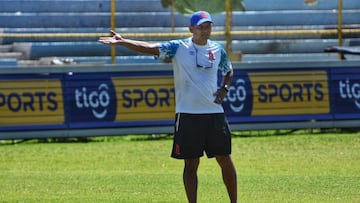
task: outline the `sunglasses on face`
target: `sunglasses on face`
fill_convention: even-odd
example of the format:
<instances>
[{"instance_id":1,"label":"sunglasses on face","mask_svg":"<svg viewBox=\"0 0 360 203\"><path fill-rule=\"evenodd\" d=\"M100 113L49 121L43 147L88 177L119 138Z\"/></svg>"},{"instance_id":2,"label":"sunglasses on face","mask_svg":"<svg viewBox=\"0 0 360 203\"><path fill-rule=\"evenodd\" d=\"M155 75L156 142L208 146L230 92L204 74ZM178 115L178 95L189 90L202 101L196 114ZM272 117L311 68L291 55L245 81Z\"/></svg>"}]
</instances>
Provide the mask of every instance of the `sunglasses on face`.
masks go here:
<instances>
[{"instance_id":1,"label":"sunglasses on face","mask_svg":"<svg viewBox=\"0 0 360 203\"><path fill-rule=\"evenodd\" d=\"M198 51L195 47L194 45L194 47L196 56L195 55L196 60L195 58L196 62L197 69L198 68L203 68L204 69L213 68L213 61L210 61L208 66L199 65L198 60Z\"/></svg>"}]
</instances>

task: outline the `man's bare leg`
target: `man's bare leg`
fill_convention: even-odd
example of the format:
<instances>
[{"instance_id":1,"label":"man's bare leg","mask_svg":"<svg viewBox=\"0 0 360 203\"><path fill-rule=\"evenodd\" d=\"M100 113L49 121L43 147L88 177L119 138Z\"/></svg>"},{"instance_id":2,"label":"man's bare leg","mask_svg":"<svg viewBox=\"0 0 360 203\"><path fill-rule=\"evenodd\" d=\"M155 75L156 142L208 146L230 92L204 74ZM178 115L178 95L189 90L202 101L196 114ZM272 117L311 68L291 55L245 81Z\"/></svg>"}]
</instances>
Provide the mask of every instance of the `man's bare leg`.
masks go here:
<instances>
[{"instance_id":1,"label":"man's bare leg","mask_svg":"<svg viewBox=\"0 0 360 203\"><path fill-rule=\"evenodd\" d=\"M229 197L231 201L231 203L237 203L237 179L236 170L231 158L230 155L226 155L228 156L216 156L216 159L221 168L222 172L223 180L228 192Z\"/></svg>"},{"instance_id":2,"label":"man's bare leg","mask_svg":"<svg viewBox=\"0 0 360 203\"><path fill-rule=\"evenodd\" d=\"M197 201L197 190L198 182L197 171L200 161L199 157L195 159L185 159L185 163L183 174L183 180L186 193L189 203L196 203Z\"/></svg>"}]
</instances>

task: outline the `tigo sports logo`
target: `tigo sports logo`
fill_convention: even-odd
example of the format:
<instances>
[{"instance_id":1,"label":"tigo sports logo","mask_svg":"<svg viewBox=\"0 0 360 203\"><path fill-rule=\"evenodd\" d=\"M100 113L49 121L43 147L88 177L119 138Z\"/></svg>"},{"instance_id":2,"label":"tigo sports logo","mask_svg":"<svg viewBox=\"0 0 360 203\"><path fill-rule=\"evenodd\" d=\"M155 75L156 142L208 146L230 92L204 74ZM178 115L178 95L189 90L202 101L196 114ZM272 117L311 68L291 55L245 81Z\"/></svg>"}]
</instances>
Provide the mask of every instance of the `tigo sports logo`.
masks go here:
<instances>
[{"instance_id":1,"label":"tigo sports logo","mask_svg":"<svg viewBox=\"0 0 360 203\"><path fill-rule=\"evenodd\" d=\"M253 108L252 115L286 115L305 114L330 113L330 106L327 73L326 71L290 71L288 72L261 72L248 74L251 81L253 90Z\"/></svg>"},{"instance_id":2,"label":"tigo sports logo","mask_svg":"<svg viewBox=\"0 0 360 203\"><path fill-rule=\"evenodd\" d=\"M341 68L332 70L332 83L331 83L334 88L332 88L334 97L333 101L335 108L333 108L334 113L336 113L338 118L352 118L350 119L356 118L360 111L360 83L359 68L347 68L343 67Z\"/></svg>"},{"instance_id":3,"label":"tigo sports logo","mask_svg":"<svg viewBox=\"0 0 360 203\"><path fill-rule=\"evenodd\" d=\"M116 102L115 91L110 79L107 80L103 79L97 80L89 80L85 83L81 82L83 80L78 80L70 81L69 89L71 98L71 121L113 121L116 113Z\"/></svg>"},{"instance_id":4,"label":"tigo sports logo","mask_svg":"<svg viewBox=\"0 0 360 203\"><path fill-rule=\"evenodd\" d=\"M223 105L225 110L228 115L232 115L236 116L240 115L245 116L251 115L250 114L252 107L252 103L251 84L248 77L247 78L247 73L243 71L236 71L237 75L235 75L232 83L230 87L229 86L229 91L227 95L224 99L224 101ZM241 77L237 76L241 75Z\"/></svg>"},{"instance_id":5,"label":"tigo sports logo","mask_svg":"<svg viewBox=\"0 0 360 203\"><path fill-rule=\"evenodd\" d=\"M340 80L338 86L339 84L339 93L341 98L344 99L348 100L353 101L357 109L360 109L360 83L353 81L349 80L351 79L347 79L345 80Z\"/></svg>"},{"instance_id":6,"label":"tigo sports logo","mask_svg":"<svg viewBox=\"0 0 360 203\"><path fill-rule=\"evenodd\" d=\"M30 124L36 123L39 124L60 124L64 122L63 96L62 93L61 81L56 79L27 79L25 80L4 80L0 81L0 125Z\"/></svg>"},{"instance_id":7,"label":"tigo sports logo","mask_svg":"<svg viewBox=\"0 0 360 203\"><path fill-rule=\"evenodd\" d=\"M97 90L93 90L89 92L88 93L87 87L83 87L80 89L76 89L75 92L75 99L77 108L87 108L91 109L91 111L94 117L100 119L104 118L107 114L108 110L107 107L109 106L110 102L110 96L108 92L109 88L107 84L103 83L98 86Z\"/></svg>"},{"instance_id":8,"label":"tigo sports logo","mask_svg":"<svg viewBox=\"0 0 360 203\"><path fill-rule=\"evenodd\" d=\"M113 83L116 88L117 96L117 110L116 121L124 121L165 120L173 119L175 108L175 91L172 76L141 76L137 77L113 77Z\"/></svg>"},{"instance_id":9,"label":"tigo sports logo","mask_svg":"<svg viewBox=\"0 0 360 203\"><path fill-rule=\"evenodd\" d=\"M224 102L229 102L229 106L232 111L238 113L244 111L245 107L245 102L248 95L246 88L246 81L243 79L240 78L236 80L234 85L229 88L229 92L224 100Z\"/></svg>"}]
</instances>

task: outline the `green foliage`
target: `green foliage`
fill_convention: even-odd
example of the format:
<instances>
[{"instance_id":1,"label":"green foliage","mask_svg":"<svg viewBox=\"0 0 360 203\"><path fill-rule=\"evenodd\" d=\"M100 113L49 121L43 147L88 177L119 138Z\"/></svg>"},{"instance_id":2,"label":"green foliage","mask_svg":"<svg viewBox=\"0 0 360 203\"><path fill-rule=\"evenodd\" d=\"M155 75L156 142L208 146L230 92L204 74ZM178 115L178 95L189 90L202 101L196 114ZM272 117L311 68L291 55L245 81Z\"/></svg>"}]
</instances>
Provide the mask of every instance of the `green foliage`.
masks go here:
<instances>
[{"instance_id":1,"label":"green foliage","mask_svg":"<svg viewBox=\"0 0 360 203\"><path fill-rule=\"evenodd\" d=\"M162 4L164 8L168 8L171 7L172 1L174 4L174 8L179 12L183 14L190 14L196 12L194 11L204 10L209 12L210 13L217 13L224 12L225 10L225 0L210 0L212 1L206 0L161 0ZM231 0L232 5L231 7L233 11L243 11L246 9L242 0Z\"/></svg>"}]
</instances>

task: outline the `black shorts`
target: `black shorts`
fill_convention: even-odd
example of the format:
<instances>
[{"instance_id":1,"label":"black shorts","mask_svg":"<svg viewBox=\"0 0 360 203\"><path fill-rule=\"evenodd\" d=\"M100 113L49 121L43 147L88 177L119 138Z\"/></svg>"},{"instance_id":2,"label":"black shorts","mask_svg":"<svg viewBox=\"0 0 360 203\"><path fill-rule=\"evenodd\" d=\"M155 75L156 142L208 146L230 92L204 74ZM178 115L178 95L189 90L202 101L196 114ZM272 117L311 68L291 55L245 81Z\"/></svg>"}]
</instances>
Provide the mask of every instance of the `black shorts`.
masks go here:
<instances>
[{"instance_id":1,"label":"black shorts","mask_svg":"<svg viewBox=\"0 0 360 203\"><path fill-rule=\"evenodd\" d=\"M172 152L171 157L178 159L185 159L198 158L202 156L204 151L205 151L208 158L211 158L216 156L227 155L231 154L231 133L229 128L228 123L223 113L209 114L193 114L177 113L176 116L174 128L174 139Z\"/></svg>"}]
</instances>

